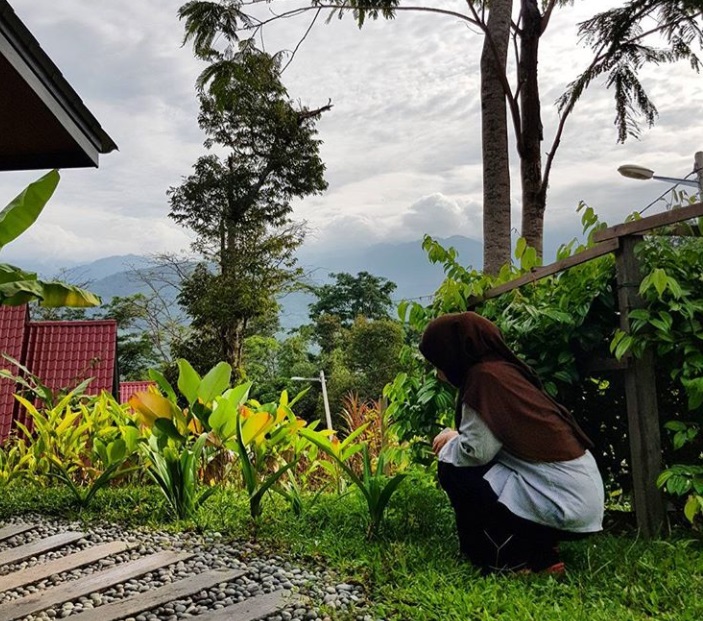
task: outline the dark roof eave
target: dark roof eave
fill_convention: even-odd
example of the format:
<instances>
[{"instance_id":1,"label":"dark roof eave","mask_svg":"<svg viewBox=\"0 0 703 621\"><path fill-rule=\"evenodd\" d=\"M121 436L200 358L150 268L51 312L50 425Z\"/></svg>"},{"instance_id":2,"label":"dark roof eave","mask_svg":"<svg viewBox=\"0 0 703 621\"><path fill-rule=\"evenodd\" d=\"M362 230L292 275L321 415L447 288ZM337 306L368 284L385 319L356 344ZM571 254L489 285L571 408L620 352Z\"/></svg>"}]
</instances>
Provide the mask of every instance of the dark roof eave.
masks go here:
<instances>
[{"instance_id":1,"label":"dark roof eave","mask_svg":"<svg viewBox=\"0 0 703 621\"><path fill-rule=\"evenodd\" d=\"M36 39L24 25L6 0L0 0L0 35L9 42L24 66L24 72L31 72L35 76L100 154L107 154L117 149L117 145L103 129L75 91L63 76L58 68L42 49Z\"/></svg>"}]
</instances>

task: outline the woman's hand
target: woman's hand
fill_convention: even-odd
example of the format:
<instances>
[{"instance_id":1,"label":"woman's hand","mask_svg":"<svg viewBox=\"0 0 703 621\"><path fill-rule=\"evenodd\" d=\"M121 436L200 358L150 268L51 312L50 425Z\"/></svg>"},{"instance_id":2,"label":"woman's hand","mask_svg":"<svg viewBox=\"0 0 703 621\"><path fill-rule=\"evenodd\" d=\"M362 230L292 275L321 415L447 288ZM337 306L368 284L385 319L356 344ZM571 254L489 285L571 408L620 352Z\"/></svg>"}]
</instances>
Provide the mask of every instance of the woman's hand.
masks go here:
<instances>
[{"instance_id":1,"label":"woman's hand","mask_svg":"<svg viewBox=\"0 0 703 621\"><path fill-rule=\"evenodd\" d=\"M459 434L456 430L449 429L445 429L436 436L433 440L432 449L435 455L439 455L439 453L446 443L453 438Z\"/></svg>"}]
</instances>

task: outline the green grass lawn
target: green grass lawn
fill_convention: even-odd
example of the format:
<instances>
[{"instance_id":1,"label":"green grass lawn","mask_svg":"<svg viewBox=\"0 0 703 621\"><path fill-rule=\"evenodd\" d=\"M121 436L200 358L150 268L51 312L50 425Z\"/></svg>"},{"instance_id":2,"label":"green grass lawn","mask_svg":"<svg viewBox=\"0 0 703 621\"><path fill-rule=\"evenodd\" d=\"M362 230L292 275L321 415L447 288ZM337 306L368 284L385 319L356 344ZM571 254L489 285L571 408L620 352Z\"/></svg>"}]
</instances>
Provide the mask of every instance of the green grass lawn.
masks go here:
<instances>
[{"instance_id":1,"label":"green grass lawn","mask_svg":"<svg viewBox=\"0 0 703 621\"><path fill-rule=\"evenodd\" d=\"M267 499L262 517L255 526L248 520L246 500L238 490L224 491L213 496L201 510L197 523L170 523L157 491L148 487L112 489L100 492L93 508L80 517L87 522L105 520L131 526L156 526L160 528L217 530L234 540L253 539L277 554L288 553L299 563L313 562L334 569L342 580L363 584L376 617L391 620L559 620L618 621L655 619L679 621L703 620L703 541L691 531L674 532L665 540L643 541L633 532L612 529L586 540L562 545L568 572L566 578L556 579L546 576L500 576L482 577L458 558L452 512L443 493L426 477L405 481L393 499L384 532L372 543L365 540L365 507L352 492L342 497L332 494L320 496L316 503L307 505L302 516L296 516L279 499ZM28 512L75 519L69 496L61 489L42 489L24 485L0 490L0 519ZM345 619L343 615L332 613L334 619Z\"/></svg>"}]
</instances>

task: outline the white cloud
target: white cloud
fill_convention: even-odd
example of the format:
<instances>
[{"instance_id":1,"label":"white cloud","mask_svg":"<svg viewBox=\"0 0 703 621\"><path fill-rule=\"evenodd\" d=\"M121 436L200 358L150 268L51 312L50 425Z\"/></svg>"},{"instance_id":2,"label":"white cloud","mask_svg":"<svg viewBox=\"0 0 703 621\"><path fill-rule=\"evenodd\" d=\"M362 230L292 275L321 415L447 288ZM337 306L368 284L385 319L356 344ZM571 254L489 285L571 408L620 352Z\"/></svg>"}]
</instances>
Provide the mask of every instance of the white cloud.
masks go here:
<instances>
[{"instance_id":1,"label":"white cloud","mask_svg":"<svg viewBox=\"0 0 703 621\"><path fill-rule=\"evenodd\" d=\"M318 227L308 221L309 230L306 243L311 246L328 248L339 248L340 252L353 243L354 247L367 246L383 241L388 242L399 242L419 240L425 233L436 237L448 237L459 233L480 240L481 236L481 220L480 206L477 202L460 198L453 198L440 193L435 193L421 198L395 211L388 209L378 209L377 216L370 212L333 215L331 219L324 218Z\"/></svg>"},{"instance_id":2,"label":"white cloud","mask_svg":"<svg viewBox=\"0 0 703 621\"><path fill-rule=\"evenodd\" d=\"M311 225L306 240L306 244L312 247L329 249L338 248L340 252L353 247L367 246L376 243L382 239L379 233L379 228L374 220L363 215L336 215L326 222L322 230Z\"/></svg>"},{"instance_id":3,"label":"white cloud","mask_svg":"<svg viewBox=\"0 0 703 621\"><path fill-rule=\"evenodd\" d=\"M351 18L316 24L283 76L291 96L313 107L332 101L334 106L318 125L330 189L323 195L296 203L296 217L310 222L309 244L337 245L417 238L423 233L480 236L481 166L478 65L482 39L458 20L429 14L399 13L396 20L370 22L360 32ZM127 252L156 252L187 247L188 236L168 219L167 188L178 183L203 151L193 84L201 66L182 43L182 27L175 14L183 0L64 0L50 4L33 0L12 0L13 7L121 150L102 158L99 170L65 171L58 192L36 226L4 252L3 256L61 257L78 261ZM569 237L581 231L575 205L582 199L594 205L610 223L619 221L636 206L644 206L666 188L653 182L640 184L619 177L615 171L622 162L641 163L672 177L689 173L694 152L701 149L698 104L703 98L703 82L684 65L645 70L643 77L661 114L656 128L644 131L641 140L616 145L612 96L598 83L585 95L570 118L553 168L545 223L549 235ZM558 9L541 44L540 75L547 152L559 118L552 102L587 63L588 55L576 41L574 25L611 0L593 0ZM268 51L294 47L312 17L309 13L301 19L286 20L265 32ZM0 197L10 199L39 173L0 174ZM445 0L430 4L465 11L464 2ZM515 174L513 192L515 206L519 205L519 184ZM512 170L517 174L517 158L513 153Z\"/></svg>"},{"instance_id":4,"label":"white cloud","mask_svg":"<svg viewBox=\"0 0 703 621\"><path fill-rule=\"evenodd\" d=\"M130 254L147 255L165 252L176 253L187 248L191 240L185 232L158 218L113 215L103 212L88 213L83 209L64 208L60 210L60 218L54 210L46 210L39 222L25 233L20 240L10 243L3 251L3 260L20 264L38 261L46 264L48 259L53 267L66 267L108 256ZM66 219L70 220L70 226L66 226Z\"/></svg>"},{"instance_id":5,"label":"white cloud","mask_svg":"<svg viewBox=\"0 0 703 621\"><path fill-rule=\"evenodd\" d=\"M440 193L436 193L421 198L411 205L401 220L402 231L398 237L409 240L420 238L424 233L437 237L447 237L455 234L460 230L464 235L477 239L481 239L481 218L480 207L476 202L453 199Z\"/></svg>"}]
</instances>

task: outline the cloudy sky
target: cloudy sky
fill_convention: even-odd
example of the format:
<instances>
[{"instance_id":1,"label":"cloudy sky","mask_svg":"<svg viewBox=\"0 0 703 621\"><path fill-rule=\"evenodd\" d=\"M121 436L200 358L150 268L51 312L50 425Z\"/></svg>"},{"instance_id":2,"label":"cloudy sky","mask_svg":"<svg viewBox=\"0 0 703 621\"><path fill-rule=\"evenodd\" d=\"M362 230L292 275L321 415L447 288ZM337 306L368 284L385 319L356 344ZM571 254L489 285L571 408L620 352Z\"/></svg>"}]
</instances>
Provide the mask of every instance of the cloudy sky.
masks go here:
<instances>
[{"instance_id":1,"label":"cloudy sky","mask_svg":"<svg viewBox=\"0 0 703 621\"><path fill-rule=\"evenodd\" d=\"M458 20L432 14L402 13L392 22L371 22L360 31L349 18L327 24L319 20L283 76L291 96L314 108L331 99L335 107L318 123L329 188L325 194L296 203L295 218L308 221L310 231L306 245L331 247L420 239L425 232L438 236L457 234L481 238L481 184L478 63L482 38ZM196 119L195 78L203 67L182 44L182 27L175 14L182 0L9 0L14 9L120 149L101 158L99 169L63 170L61 186L35 226L3 251L3 261L49 261L56 266L67 266L113 255L186 250L189 234L168 219L167 188L178 184L204 149ZM624 180L615 170L623 163L645 164L659 174L682 178L692 170L694 151L703 150L701 108L703 80L686 65L646 70L646 85L661 114L655 127L623 145L617 145L611 94L599 83L583 98L569 122L552 174L546 221L546 235L555 244L580 234L577 203L582 199L595 208L604 220L614 224L666 191L665 183ZM611 0L578 0L573 7L558 10L542 42L540 68L545 134L549 141L557 124L554 100L587 63L588 55L576 42L576 24L597 10L616 4ZM293 48L308 26L310 14L266 30L264 42L268 51ZM41 172L0 173L0 205L4 205ZM466 12L466 0L429 0L425 4ZM513 204L520 204L516 177Z\"/></svg>"}]
</instances>

